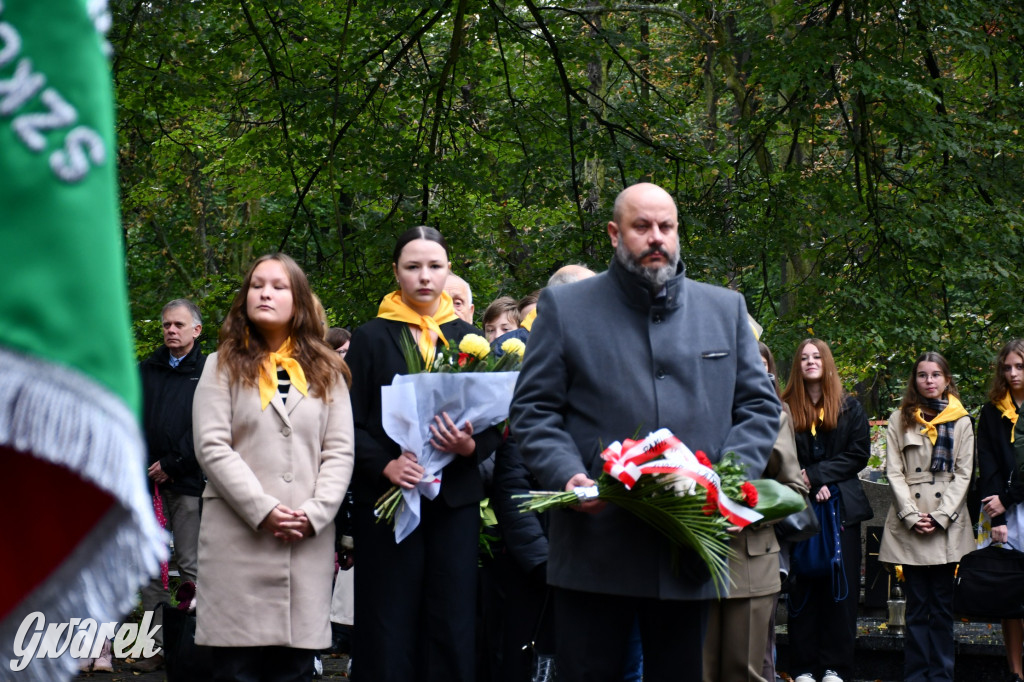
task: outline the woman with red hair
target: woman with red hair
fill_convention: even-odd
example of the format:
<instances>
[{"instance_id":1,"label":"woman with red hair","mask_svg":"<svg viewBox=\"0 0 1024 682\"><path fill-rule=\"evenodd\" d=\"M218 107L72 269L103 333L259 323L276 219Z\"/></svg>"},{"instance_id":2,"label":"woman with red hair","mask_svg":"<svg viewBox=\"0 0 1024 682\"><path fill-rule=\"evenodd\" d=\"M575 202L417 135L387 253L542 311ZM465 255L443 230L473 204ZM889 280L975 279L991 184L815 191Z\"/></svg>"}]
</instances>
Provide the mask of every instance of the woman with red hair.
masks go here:
<instances>
[{"instance_id":1,"label":"woman with red hair","mask_svg":"<svg viewBox=\"0 0 1024 682\"><path fill-rule=\"evenodd\" d=\"M861 562L860 523L872 517L872 511L858 479L858 473L867 465L870 449L869 425L864 410L858 401L845 393L829 345L822 340L811 338L802 342L794 359L789 380L782 396L791 413L796 434L797 453L804 481L814 502L821 504L838 494L841 529L840 540L846 590L834 591L832 579L796 575L790 590L789 635L792 669L800 671L795 682L843 682L843 675L849 675L853 664Z\"/></svg>"}]
</instances>

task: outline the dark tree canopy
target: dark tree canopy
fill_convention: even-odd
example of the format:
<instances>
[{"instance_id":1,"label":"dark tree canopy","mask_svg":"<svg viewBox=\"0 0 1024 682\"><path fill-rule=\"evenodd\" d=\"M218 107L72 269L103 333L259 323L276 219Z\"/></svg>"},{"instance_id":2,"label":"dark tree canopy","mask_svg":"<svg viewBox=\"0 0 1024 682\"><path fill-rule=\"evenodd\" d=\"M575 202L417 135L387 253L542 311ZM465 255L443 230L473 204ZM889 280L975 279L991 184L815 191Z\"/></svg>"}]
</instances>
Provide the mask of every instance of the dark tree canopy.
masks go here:
<instances>
[{"instance_id":1,"label":"dark tree canopy","mask_svg":"<svg viewBox=\"0 0 1024 682\"><path fill-rule=\"evenodd\" d=\"M603 270L610 256L605 227L613 198L623 186L645 179L665 186L680 204L682 250L691 277L739 289L784 367L801 338L813 334L831 342L844 376L880 418L892 408L916 354L935 349L949 357L970 409L979 407L997 346L1024 331L1020 321L1024 158L1020 130L1024 108L1024 6L1015 0L902 3L856 0L815 3L762 0L735 4L460 0L376 3L336 0L156 2L113 1L123 212L135 319L154 319L164 301L186 295L199 301L213 331L252 257L282 249L302 263L335 324L357 324L371 317L392 283L389 258L395 235L423 222L443 231L453 248L455 271L472 284L479 309L497 295L520 296L538 287L561 264L578 262ZM153 342L152 326L139 325L146 343Z\"/></svg>"}]
</instances>

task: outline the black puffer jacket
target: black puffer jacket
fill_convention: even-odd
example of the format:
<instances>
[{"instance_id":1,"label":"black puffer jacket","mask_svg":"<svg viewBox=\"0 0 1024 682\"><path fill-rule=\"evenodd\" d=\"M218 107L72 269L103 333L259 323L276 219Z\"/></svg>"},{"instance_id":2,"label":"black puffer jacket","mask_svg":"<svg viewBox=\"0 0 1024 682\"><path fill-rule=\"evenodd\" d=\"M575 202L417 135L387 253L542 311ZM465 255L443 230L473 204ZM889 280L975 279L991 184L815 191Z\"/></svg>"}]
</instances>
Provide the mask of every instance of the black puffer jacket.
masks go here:
<instances>
[{"instance_id":1,"label":"black puffer jacket","mask_svg":"<svg viewBox=\"0 0 1024 682\"><path fill-rule=\"evenodd\" d=\"M509 435L499 447L496 453L494 472L494 485L491 502L495 509L502 535L506 546L525 573L533 573L544 568L548 560L547 514L532 512L524 513L519 510L520 500L513 499L513 495L524 494L541 488L525 465L514 438Z\"/></svg>"},{"instance_id":2,"label":"black puffer jacket","mask_svg":"<svg viewBox=\"0 0 1024 682\"><path fill-rule=\"evenodd\" d=\"M822 485L837 485L840 491L841 521L844 525L852 525L872 518L873 513L857 474L867 466L870 453L870 429L864 409L854 397L846 396L839 414L836 428L830 431L818 430L816 438L808 431L795 433L799 465L806 471L810 484L810 492L812 497ZM818 451L815 455L815 440L818 440Z\"/></svg>"},{"instance_id":3,"label":"black puffer jacket","mask_svg":"<svg viewBox=\"0 0 1024 682\"><path fill-rule=\"evenodd\" d=\"M161 485L161 489L180 494L200 496L204 486L203 475L195 456L192 429L192 400L206 361L197 342L175 369L169 365L170 353L166 346L162 346L139 365L143 391L143 424L149 457L149 465L159 461L163 470L173 480Z\"/></svg>"}]
</instances>

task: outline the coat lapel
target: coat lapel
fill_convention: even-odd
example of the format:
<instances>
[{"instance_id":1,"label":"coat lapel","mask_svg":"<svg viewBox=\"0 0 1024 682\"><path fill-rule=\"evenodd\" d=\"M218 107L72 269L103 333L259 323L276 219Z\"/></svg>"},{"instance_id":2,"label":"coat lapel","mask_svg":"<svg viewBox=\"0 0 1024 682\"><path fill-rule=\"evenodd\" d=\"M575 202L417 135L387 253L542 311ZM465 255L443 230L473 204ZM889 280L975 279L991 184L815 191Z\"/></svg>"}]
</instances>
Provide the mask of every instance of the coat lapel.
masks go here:
<instances>
[{"instance_id":1,"label":"coat lapel","mask_svg":"<svg viewBox=\"0 0 1024 682\"><path fill-rule=\"evenodd\" d=\"M287 397L286 410L289 415L293 412L299 403L306 397L299 391L294 388L294 386L290 386Z\"/></svg>"},{"instance_id":2,"label":"coat lapel","mask_svg":"<svg viewBox=\"0 0 1024 682\"><path fill-rule=\"evenodd\" d=\"M904 444L907 445L923 447L925 442L926 436L920 433L922 425L915 421L910 426L910 428L905 431L904 440Z\"/></svg>"},{"instance_id":3,"label":"coat lapel","mask_svg":"<svg viewBox=\"0 0 1024 682\"><path fill-rule=\"evenodd\" d=\"M282 400L279 392L275 391L270 403L284 424L290 426L291 424L288 414L291 410L286 410L285 404ZM289 402L291 402L291 395L292 391L289 391ZM301 396L297 391L293 392Z\"/></svg>"},{"instance_id":4,"label":"coat lapel","mask_svg":"<svg viewBox=\"0 0 1024 682\"><path fill-rule=\"evenodd\" d=\"M401 340L404 333L408 326L402 322L398 324L390 325L387 326L387 332L399 353L399 357L404 357L402 350L402 344Z\"/></svg>"}]
</instances>

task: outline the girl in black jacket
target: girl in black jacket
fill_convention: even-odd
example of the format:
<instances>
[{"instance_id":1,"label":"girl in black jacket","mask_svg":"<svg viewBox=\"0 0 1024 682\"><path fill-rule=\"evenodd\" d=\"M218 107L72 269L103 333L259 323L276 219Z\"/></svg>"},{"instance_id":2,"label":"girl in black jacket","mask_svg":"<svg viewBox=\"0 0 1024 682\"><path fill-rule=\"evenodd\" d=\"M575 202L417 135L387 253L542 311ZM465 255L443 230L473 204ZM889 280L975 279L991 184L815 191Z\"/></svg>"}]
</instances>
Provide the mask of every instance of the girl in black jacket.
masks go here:
<instances>
[{"instance_id":1,"label":"girl in black jacket","mask_svg":"<svg viewBox=\"0 0 1024 682\"><path fill-rule=\"evenodd\" d=\"M793 669L800 672L795 682L841 682L853 665L861 560L860 523L873 516L857 474L867 465L870 449L869 425L864 410L857 400L845 394L829 346L818 338L803 341L794 359L789 381L782 398L791 411L796 435L797 452L805 484L809 487L812 499L821 504L835 493L839 495L842 528L840 539L848 591L842 599L835 599L831 579L797 577L790 590L790 603L797 606L788 615Z\"/></svg>"},{"instance_id":2,"label":"girl in black jacket","mask_svg":"<svg viewBox=\"0 0 1024 682\"><path fill-rule=\"evenodd\" d=\"M989 395L990 401L983 406L979 417L976 441L980 475L979 485L982 497L983 511L991 520L993 542L1005 543L1019 550L1024 550L1024 523L1020 516L1020 502L1024 501L1024 489L1015 472L1014 448L1011 439L1018 416L1018 410L1024 398L1024 339L1013 339L1005 345L996 360L993 385ZM1021 681L1024 677L1024 665L1021 653L1024 646L1024 622L1020 619L1007 619L1002 621L1002 629L1008 662L1014 680Z\"/></svg>"},{"instance_id":3,"label":"girl in black jacket","mask_svg":"<svg viewBox=\"0 0 1024 682\"><path fill-rule=\"evenodd\" d=\"M421 498L421 524L399 544L390 525L376 522L374 504L393 484L409 490L420 482L425 472L415 453L405 452L384 432L380 388L391 383L394 375L408 373L400 342L409 333L428 364L441 344L456 344L464 335L481 332L455 316L451 297L443 290L450 267L447 246L438 230L418 226L401 235L393 252L393 270L399 289L383 299L377 317L355 330L346 358L352 373L351 397L355 430L355 466L352 482L354 500L353 519L359 553L355 585L355 610L359 624L354 630L353 655L355 679L372 682L470 682L474 676L476 578L480 499L485 495L477 463L495 450L502 437L495 427L474 434L469 424L454 424L446 414L439 415L432 430L434 448L457 455L444 469L439 495L433 500Z\"/></svg>"}]
</instances>

